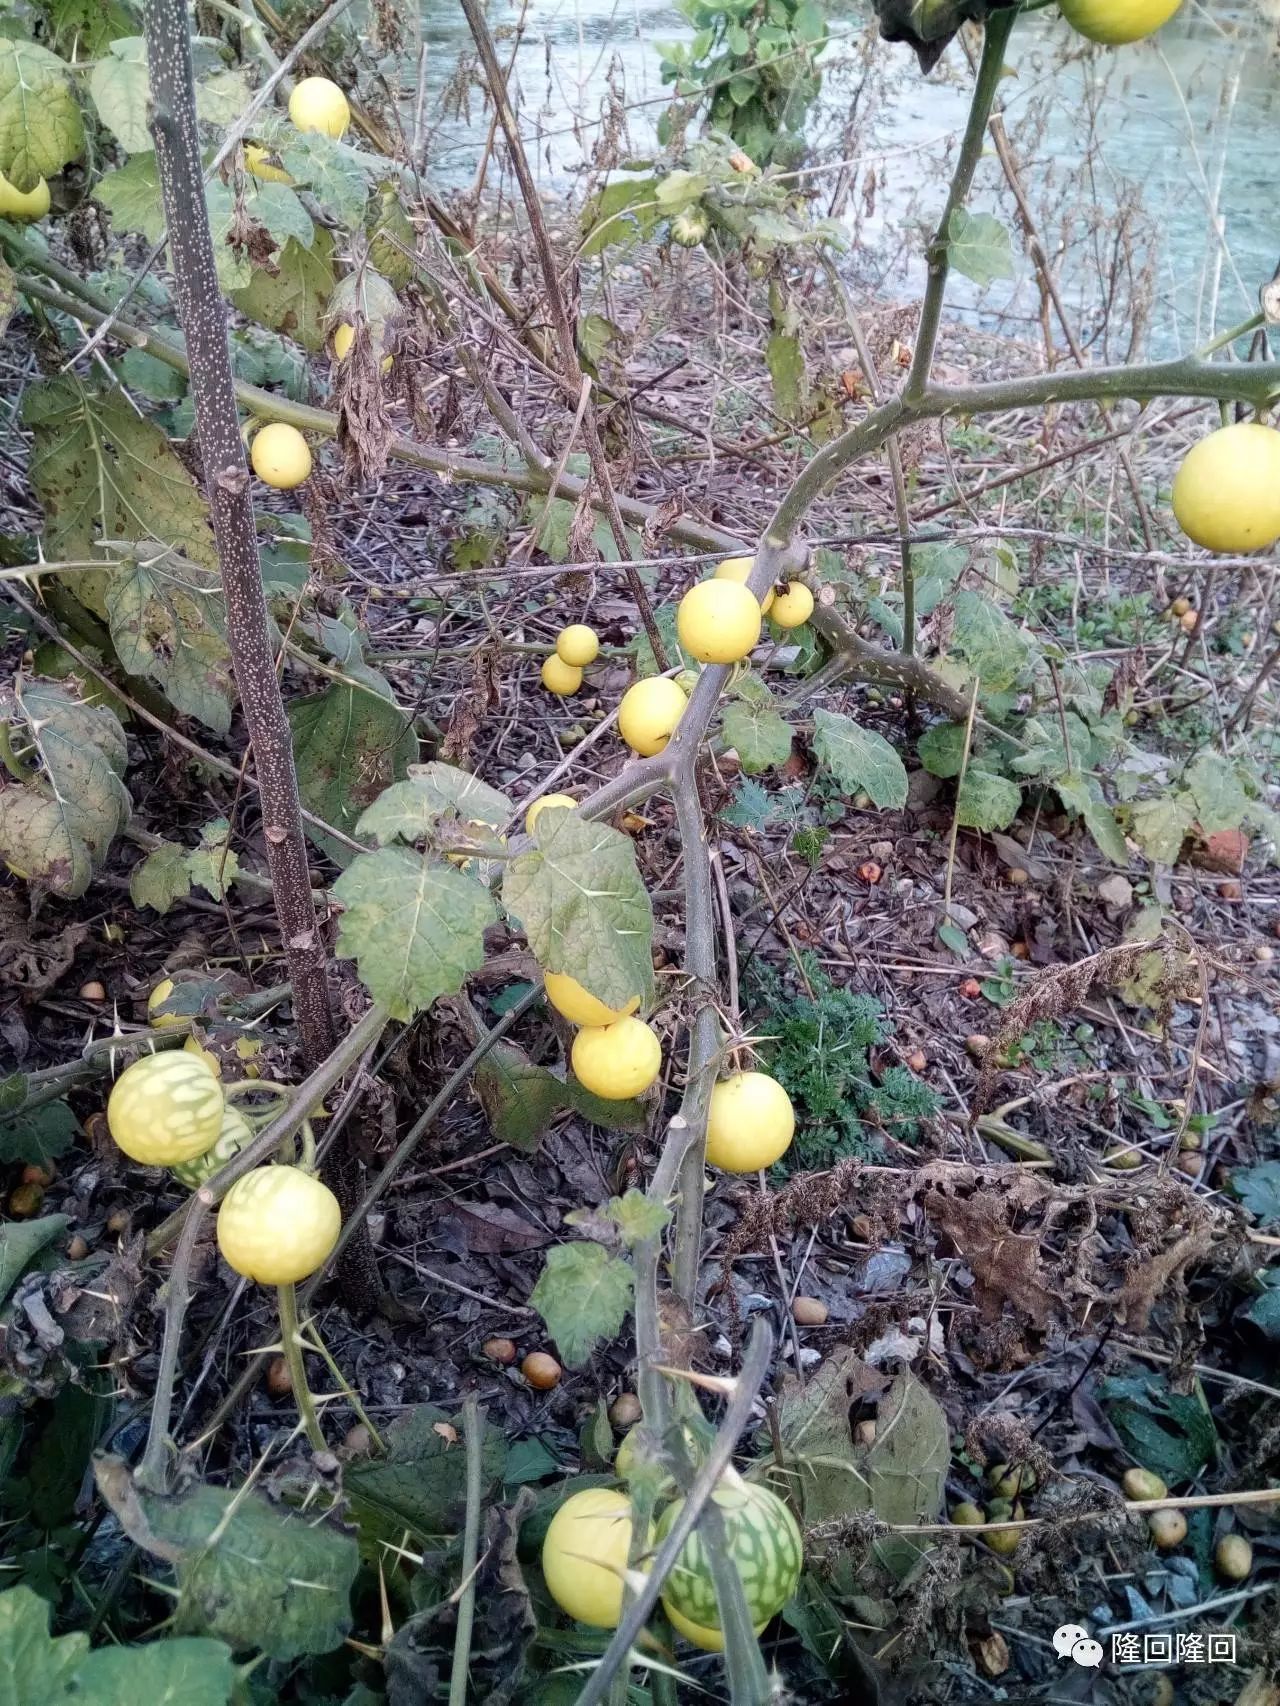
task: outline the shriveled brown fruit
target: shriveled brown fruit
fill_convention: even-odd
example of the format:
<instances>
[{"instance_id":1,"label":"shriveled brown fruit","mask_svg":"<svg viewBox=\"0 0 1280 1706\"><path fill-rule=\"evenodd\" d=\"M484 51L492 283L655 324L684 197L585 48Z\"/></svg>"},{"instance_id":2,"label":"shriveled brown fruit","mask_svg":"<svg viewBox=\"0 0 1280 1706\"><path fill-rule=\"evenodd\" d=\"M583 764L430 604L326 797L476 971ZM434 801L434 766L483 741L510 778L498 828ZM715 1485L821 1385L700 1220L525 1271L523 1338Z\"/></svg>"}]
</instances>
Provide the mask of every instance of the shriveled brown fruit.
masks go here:
<instances>
[{"instance_id":1,"label":"shriveled brown fruit","mask_svg":"<svg viewBox=\"0 0 1280 1706\"><path fill-rule=\"evenodd\" d=\"M269 1363L264 1376L264 1385L272 1398L282 1398L291 1394L293 1390L292 1378L287 1361L283 1355L275 1356Z\"/></svg>"},{"instance_id":2,"label":"shriveled brown fruit","mask_svg":"<svg viewBox=\"0 0 1280 1706\"><path fill-rule=\"evenodd\" d=\"M491 1360L504 1365L514 1364L517 1356L517 1347L511 1339L502 1337L494 1337L485 1341L481 1347L482 1353Z\"/></svg>"},{"instance_id":3,"label":"shriveled brown fruit","mask_svg":"<svg viewBox=\"0 0 1280 1706\"><path fill-rule=\"evenodd\" d=\"M616 1429L624 1430L639 1422L642 1415L642 1408L638 1396L631 1392L621 1392L611 1403L608 1410L608 1416L611 1423Z\"/></svg>"}]
</instances>

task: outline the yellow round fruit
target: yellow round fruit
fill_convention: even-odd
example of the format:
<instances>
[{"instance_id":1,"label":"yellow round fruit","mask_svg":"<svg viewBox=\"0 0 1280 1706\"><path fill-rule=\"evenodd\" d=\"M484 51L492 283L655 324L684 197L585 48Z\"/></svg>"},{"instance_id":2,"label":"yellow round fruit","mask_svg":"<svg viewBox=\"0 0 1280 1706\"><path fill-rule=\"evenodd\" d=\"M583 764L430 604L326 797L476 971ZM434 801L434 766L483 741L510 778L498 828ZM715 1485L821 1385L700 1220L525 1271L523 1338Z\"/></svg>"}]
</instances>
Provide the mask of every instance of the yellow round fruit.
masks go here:
<instances>
[{"instance_id":1,"label":"yellow round fruit","mask_svg":"<svg viewBox=\"0 0 1280 1706\"><path fill-rule=\"evenodd\" d=\"M583 1087L605 1100L626 1100L641 1095L653 1084L661 1068L661 1046L655 1032L645 1023L636 1017L624 1017L604 1026L583 1028L576 1034L571 1051L572 1069Z\"/></svg>"},{"instance_id":2,"label":"yellow round fruit","mask_svg":"<svg viewBox=\"0 0 1280 1706\"><path fill-rule=\"evenodd\" d=\"M307 77L298 82L289 98L288 109L290 119L299 131L320 133L337 140L344 135L350 123L350 106L344 93L335 83L325 77Z\"/></svg>"},{"instance_id":3,"label":"yellow round fruit","mask_svg":"<svg viewBox=\"0 0 1280 1706\"><path fill-rule=\"evenodd\" d=\"M651 677L636 682L625 693L619 705L618 728L623 739L639 756L651 756L665 749L688 703L687 695L676 682L666 677Z\"/></svg>"},{"instance_id":4,"label":"yellow round fruit","mask_svg":"<svg viewBox=\"0 0 1280 1706\"><path fill-rule=\"evenodd\" d=\"M615 1488L596 1487L573 1494L557 1510L547 1530L540 1558L548 1591L563 1611L578 1622L605 1629L616 1627L622 1614L623 1576L628 1564L632 1533L632 1505L626 1494Z\"/></svg>"},{"instance_id":5,"label":"yellow round fruit","mask_svg":"<svg viewBox=\"0 0 1280 1706\"><path fill-rule=\"evenodd\" d=\"M345 360L351 349L355 339L354 327L350 323L342 322L334 329L332 340L335 357L340 362ZM381 370L384 374L390 371L393 364L393 357L388 353L382 357L380 364Z\"/></svg>"},{"instance_id":6,"label":"yellow round fruit","mask_svg":"<svg viewBox=\"0 0 1280 1706\"><path fill-rule=\"evenodd\" d=\"M677 630L680 642L686 651L703 663L728 664L744 659L759 641L761 626L761 607L754 595L743 585L734 581L713 579L698 583L685 594L678 607Z\"/></svg>"},{"instance_id":7,"label":"yellow round fruit","mask_svg":"<svg viewBox=\"0 0 1280 1706\"><path fill-rule=\"evenodd\" d=\"M541 796L531 804L525 816L525 829L527 833L532 834L538 819L546 808L567 809L576 809L577 801L570 796L558 793Z\"/></svg>"},{"instance_id":8,"label":"yellow round fruit","mask_svg":"<svg viewBox=\"0 0 1280 1706\"><path fill-rule=\"evenodd\" d=\"M194 1035L188 1035L183 1044L184 1051L198 1060L216 1078L222 1078L222 1064L217 1055L203 1046Z\"/></svg>"},{"instance_id":9,"label":"yellow round fruit","mask_svg":"<svg viewBox=\"0 0 1280 1706\"><path fill-rule=\"evenodd\" d=\"M307 480L312 470L311 452L302 434L294 426L281 422L273 422L260 429L252 439L250 459L253 470L264 483L276 489L286 490L295 488Z\"/></svg>"},{"instance_id":10,"label":"yellow round fruit","mask_svg":"<svg viewBox=\"0 0 1280 1706\"><path fill-rule=\"evenodd\" d=\"M692 1644L705 1651L720 1652L724 1650L725 1638L722 1630L713 1626L699 1624L684 1616L665 1595L662 1601L665 1614L676 1633ZM767 1626L767 1620L756 1625L754 1631L757 1636L761 1635Z\"/></svg>"},{"instance_id":11,"label":"yellow round fruit","mask_svg":"<svg viewBox=\"0 0 1280 1706\"><path fill-rule=\"evenodd\" d=\"M1215 431L1192 448L1183 461L1173 483L1173 509L1181 529L1192 541L1212 551L1240 554L1271 547L1280 537L1280 431L1258 423L1237 423Z\"/></svg>"},{"instance_id":12,"label":"yellow round fruit","mask_svg":"<svg viewBox=\"0 0 1280 1706\"><path fill-rule=\"evenodd\" d=\"M1090 40L1106 45L1118 45L1134 42L1154 33L1178 11L1183 0L1060 0L1062 14L1073 28Z\"/></svg>"},{"instance_id":13,"label":"yellow round fruit","mask_svg":"<svg viewBox=\"0 0 1280 1706\"><path fill-rule=\"evenodd\" d=\"M561 630L556 641L556 652L564 663L582 668L594 662L599 652L599 639L594 629L584 624L572 624Z\"/></svg>"},{"instance_id":14,"label":"yellow round fruit","mask_svg":"<svg viewBox=\"0 0 1280 1706\"><path fill-rule=\"evenodd\" d=\"M169 1013L162 1010L174 992L175 987L172 979L164 978L153 989L148 997L147 1008L148 1020L153 1027L160 1029L185 1024L186 1016L174 1013Z\"/></svg>"},{"instance_id":15,"label":"yellow round fruit","mask_svg":"<svg viewBox=\"0 0 1280 1706\"><path fill-rule=\"evenodd\" d=\"M108 1128L120 1150L143 1165L170 1166L197 1158L215 1145L221 1131L225 1104L221 1085L204 1064L180 1049L142 1057L121 1074L110 1094L107 1109Z\"/></svg>"},{"instance_id":16,"label":"yellow round fruit","mask_svg":"<svg viewBox=\"0 0 1280 1706\"><path fill-rule=\"evenodd\" d=\"M31 190L24 192L20 190L0 173L0 217L23 222L31 222L41 219L50 211L51 199L48 183L42 176Z\"/></svg>"},{"instance_id":17,"label":"yellow round fruit","mask_svg":"<svg viewBox=\"0 0 1280 1706\"><path fill-rule=\"evenodd\" d=\"M233 1270L262 1284L283 1285L305 1279L323 1264L337 1242L341 1227L341 1210L336 1196L320 1180L296 1167L270 1164L250 1171L234 1183L221 1204L217 1222L217 1242L224 1259Z\"/></svg>"},{"instance_id":18,"label":"yellow round fruit","mask_svg":"<svg viewBox=\"0 0 1280 1706\"><path fill-rule=\"evenodd\" d=\"M720 563L715 571L714 579L730 581L745 585L754 567L755 560L753 556L728 558ZM762 614L770 613L776 595L775 588L769 587L761 601Z\"/></svg>"},{"instance_id":19,"label":"yellow round fruit","mask_svg":"<svg viewBox=\"0 0 1280 1706\"><path fill-rule=\"evenodd\" d=\"M294 182L293 178L284 168L273 163L269 150L257 144L246 142L244 146L245 166L247 171L261 181L266 182L281 183L289 185Z\"/></svg>"},{"instance_id":20,"label":"yellow round fruit","mask_svg":"<svg viewBox=\"0 0 1280 1706\"><path fill-rule=\"evenodd\" d=\"M801 626L808 621L813 612L815 601L811 590L802 582L796 581L788 583L784 592L775 599L771 614L774 622L781 628L788 630Z\"/></svg>"},{"instance_id":21,"label":"yellow round fruit","mask_svg":"<svg viewBox=\"0 0 1280 1706\"><path fill-rule=\"evenodd\" d=\"M790 1145L795 1129L794 1111L788 1093L773 1077L757 1071L738 1072L717 1082L712 1091L708 1121L706 1159L709 1164L734 1173L750 1173L774 1164Z\"/></svg>"},{"instance_id":22,"label":"yellow round fruit","mask_svg":"<svg viewBox=\"0 0 1280 1706\"><path fill-rule=\"evenodd\" d=\"M622 1009L612 1009L584 988L578 981L568 974L547 972L544 978L546 994L553 1007L573 1025L598 1028L611 1025L635 1012L641 1003L638 994Z\"/></svg>"},{"instance_id":23,"label":"yellow round fruit","mask_svg":"<svg viewBox=\"0 0 1280 1706\"><path fill-rule=\"evenodd\" d=\"M573 695L582 685L583 675L582 668L565 663L558 653L553 652L544 659L541 669L542 684L550 692L559 696Z\"/></svg>"}]
</instances>

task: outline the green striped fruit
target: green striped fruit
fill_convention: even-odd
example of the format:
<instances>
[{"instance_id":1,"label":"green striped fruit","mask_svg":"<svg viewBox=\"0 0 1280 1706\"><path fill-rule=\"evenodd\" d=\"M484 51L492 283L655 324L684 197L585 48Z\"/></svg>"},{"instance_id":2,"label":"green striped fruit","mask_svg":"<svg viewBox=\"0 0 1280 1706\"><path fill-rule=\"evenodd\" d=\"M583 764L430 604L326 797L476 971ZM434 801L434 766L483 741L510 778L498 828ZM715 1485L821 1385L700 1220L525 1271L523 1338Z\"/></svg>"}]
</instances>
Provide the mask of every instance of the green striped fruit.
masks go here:
<instances>
[{"instance_id":1,"label":"green striped fruit","mask_svg":"<svg viewBox=\"0 0 1280 1706\"><path fill-rule=\"evenodd\" d=\"M753 1624L765 1623L779 1611L795 1591L803 1561L802 1540L796 1521L783 1501L763 1485L723 1482L713 1496L723 1519L730 1555L738 1571ZM702 1628L720 1628L715 1590L703 1534L699 1526L689 1538L664 1586L664 1600L690 1622ZM670 1530L684 1501L678 1501L665 1511L657 1529L659 1544Z\"/></svg>"},{"instance_id":2,"label":"green striped fruit","mask_svg":"<svg viewBox=\"0 0 1280 1706\"><path fill-rule=\"evenodd\" d=\"M144 1165L170 1166L189 1161L211 1149L221 1133L225 1103L221 1085L203 1061L181 1049L142 1057L127 1068L118 1079L108 1100L107 1121L112 1137L123 1152Z\"/></svg>"},{"instance_id":3,"label":"green striped fruit","mask_svg":"<svg viewBox=\"0 0 1280 1706\"><path fill-rule=\"evenodd\" d=\"M240 1113L231 1104L224 1107L220 1133L212 1147L193 1160L173 1166L170 1170L178 1181L194 1190L210 1178L253 1140L253 1131Z\"/></svg>"}]
</instances>

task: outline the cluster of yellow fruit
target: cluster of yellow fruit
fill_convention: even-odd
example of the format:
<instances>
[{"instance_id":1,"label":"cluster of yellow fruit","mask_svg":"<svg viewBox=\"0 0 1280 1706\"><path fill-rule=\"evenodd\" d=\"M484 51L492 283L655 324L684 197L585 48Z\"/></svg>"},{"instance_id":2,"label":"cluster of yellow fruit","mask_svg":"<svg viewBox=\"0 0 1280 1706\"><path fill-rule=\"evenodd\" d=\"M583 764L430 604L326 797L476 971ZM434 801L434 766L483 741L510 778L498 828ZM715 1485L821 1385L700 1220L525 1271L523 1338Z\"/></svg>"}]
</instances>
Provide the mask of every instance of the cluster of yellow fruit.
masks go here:
<instances>
[{"instance_id":1,"label":"cluster of yellow fruit","mask_svg":"<svg viewBox=\"0 0 1280 1706\"><path fill-rule=\"evenodd\" d=\"M558 696L567 696L576 693L582 685L584 668L594 662L599 652L599 638L590 626L578 623L567 626L558 634L554 651L544 660L541 671L542 684L550 692Z\"/></svg>"},{"instance_id":2,"label":"cluster of yellow fruit","mask_svg":"<svg viewBox=\"0 0 1280 1706\"><path fill-rule=\"evenodd\" d=\"M1193 447L1182 462L1175 477L1172 494L1174 514L1184 533L1195 543L1218 553L1243 554L1272 547L1280 538L1280 431L1260 422L1241 422L1217 429Z\"/></svg>"}]
</instances>

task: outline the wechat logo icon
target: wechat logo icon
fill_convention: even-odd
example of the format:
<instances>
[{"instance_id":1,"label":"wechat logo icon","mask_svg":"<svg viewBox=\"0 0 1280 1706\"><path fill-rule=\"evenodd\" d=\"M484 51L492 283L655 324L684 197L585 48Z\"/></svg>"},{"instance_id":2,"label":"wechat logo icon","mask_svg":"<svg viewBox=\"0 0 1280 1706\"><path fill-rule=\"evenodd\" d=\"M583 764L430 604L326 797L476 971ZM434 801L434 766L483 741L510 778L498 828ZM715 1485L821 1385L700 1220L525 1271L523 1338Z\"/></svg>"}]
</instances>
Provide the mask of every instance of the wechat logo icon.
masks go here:
<instances>
[{"instance_id":1,"label":"wechat logo icon","mask_svg":"<svg viewBox=\"0 0 1280 1706\"><path fill-rule=\"evenodd\" d=\"M1080 1666L1088 1668L1096 1668L1101 1666L1103 1655L1102 1645L1090 1637L1088 1630L1082 1626L1069 1624L1058 1627L1051 1640L1059 1658L1070 1658Z\"/></svg>"}]
</instances>

